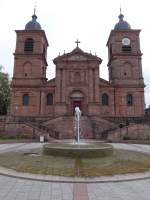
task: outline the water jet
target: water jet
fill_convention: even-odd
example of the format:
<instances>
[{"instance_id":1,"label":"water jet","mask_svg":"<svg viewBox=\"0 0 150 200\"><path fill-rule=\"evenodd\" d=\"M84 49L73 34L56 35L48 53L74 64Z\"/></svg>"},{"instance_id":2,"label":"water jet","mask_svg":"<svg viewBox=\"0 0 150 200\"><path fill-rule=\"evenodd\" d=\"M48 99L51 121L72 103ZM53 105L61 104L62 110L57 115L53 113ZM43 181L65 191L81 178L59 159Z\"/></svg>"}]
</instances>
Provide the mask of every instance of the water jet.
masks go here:
<instances>
[{"instance_id":1,"label":"water jet","mask_svg":"<svg viewBox=\"0 0 150 200\"><path fill-rule=\"evenodd\" d=\"M75 117L74 115L75 121L75 142L60 142L50 143L43 146L43 152L46 156L47 155L62 157L83 158L91 158L100 157L111 156L113 153L113 147L112 145L100 142L81 142L80 137L82 132L81 127L81 111L79 107L75 107Z\"/></svg>"}]
</instances>

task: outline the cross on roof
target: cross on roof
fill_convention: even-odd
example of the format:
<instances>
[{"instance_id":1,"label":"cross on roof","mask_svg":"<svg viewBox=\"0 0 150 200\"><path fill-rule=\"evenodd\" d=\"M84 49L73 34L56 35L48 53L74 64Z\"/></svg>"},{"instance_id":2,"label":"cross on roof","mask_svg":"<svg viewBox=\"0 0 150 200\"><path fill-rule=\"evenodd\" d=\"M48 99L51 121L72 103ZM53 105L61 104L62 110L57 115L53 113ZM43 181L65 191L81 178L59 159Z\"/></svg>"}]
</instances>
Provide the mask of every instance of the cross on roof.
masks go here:
<instances>
[{"instance_id":1,"label":"cross on roof","mask_svg":"<svg viewBox=\"0 0 150 200\"><path fill-rule=\"evenodd\" d=\"M36 15L36 2L35 0L34 11L34 15Z\"/></svg>"},{"instance_id":2,"label":"cross on roof","mask_svg":"<svg viewBox=\"0 0 150 200\"><path fill-rule=\"evenodd\" d=\"M74 42L77 44L77 48L80 42L77 38L77 41Z\"/></svg>"},{"instance_id":3,"label":"cross on roof","mask_svg":"<svg viewBox=\"0 0 150 200\"><path fill-rule=\"evenodd\" d=\"M122 13L122 6L120 4L120 16Z\"/></svg>"}]
</instances>

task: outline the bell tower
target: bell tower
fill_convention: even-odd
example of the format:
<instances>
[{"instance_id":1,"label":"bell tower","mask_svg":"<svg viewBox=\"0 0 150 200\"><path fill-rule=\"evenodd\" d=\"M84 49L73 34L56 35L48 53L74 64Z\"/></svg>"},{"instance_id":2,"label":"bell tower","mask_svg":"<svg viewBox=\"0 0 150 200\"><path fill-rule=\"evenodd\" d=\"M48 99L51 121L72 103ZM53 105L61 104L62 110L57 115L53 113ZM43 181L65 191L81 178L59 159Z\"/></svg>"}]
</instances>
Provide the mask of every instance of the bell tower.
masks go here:
<instances>
[{"instance_id":1,"label":"bell tower","mask_svg":"<svg viewBox=\"0 0 150 200\"><path fill-rule=\"evenodd\" d=\"M16 30L17 37L16 44L16 49L14 55L15 59L13 77L12 85L41 85L46 79L47 55L47 51L48 43L44 30L42 30L40 24L35 20L37 20L37 16L35 14L32 16L32 20L27 23L25 27L25 30Z\"/></svg>"},{"instance_id":2,"label":"bell tower","mask_svg":"<svg viewBox=\"0 0 150 200\"><path fill-rule=\"evenodd\" d=\"M27 23L24 30L16 30L17 37L16 42L16 47L14 55L14 68L12 81L11 86L12 90L11 91L11 99L10 112L12 115L25 116L32 116L41 115L44 102L42 105L43 99L43 95L41 89L46 83L46 79L47 57L47 52L48 42L44 30L42 30L41 26L37 21L37 17L34 12L32 20Z\"/></svg>"},{"instance_id":3,"label":"bell tower","mask_svg":"<svg viewBox=\"0 0 150 200\"><path fill-rule=\"evenodd\" d=\"M109 80L110 84L114 87L114 112L115 116L131 116L135 117L136 116L140 116L144 115L144 84L142 72L142 62L141 64L142 55L140 47L140 39L139 35L141 31L136 29L131 29L131 26L124 20L124 16L120 12L119 18L119 22L115 25L114 30L111 31L107 44L108 48L108 58Z\"/></svg>"},{"instance_id":4,"label":"bell tower","mask_svg":"<svg viewBox=\"0 0 150 200\"><path fill-rule=\"evenodd\" d=\"M108 48L108 56L109 60L108 64L109 74L109 81L114 85L137 85L144 86L142 71L141 57L142 57L141 51L140 48L140 37L139 39L140 30L131 29L130 25L122 18L124 18L123 14L119 14L119 22L115 25L114 30L111 31L107 44Z\"/></svg>"}]
</instances>

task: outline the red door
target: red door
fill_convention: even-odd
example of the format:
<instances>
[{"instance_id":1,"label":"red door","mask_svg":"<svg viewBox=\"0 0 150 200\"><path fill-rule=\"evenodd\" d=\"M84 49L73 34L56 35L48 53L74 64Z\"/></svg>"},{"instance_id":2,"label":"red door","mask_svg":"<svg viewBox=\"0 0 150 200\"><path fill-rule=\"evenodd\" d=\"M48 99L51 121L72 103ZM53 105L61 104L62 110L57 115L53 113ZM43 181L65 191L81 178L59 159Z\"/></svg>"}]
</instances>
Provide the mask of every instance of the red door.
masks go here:
<instances>
[{"instance_id":1,"label":"red door","mask_svg":"<svg viewBox=\"0 0 150 200\"><path fill-rule=\"evenodd\" d=\"M82 112L81 101L77 100L79 101L73 101L73 113L74 115L75 107L79 107Z\"/></svg>"}]
</instances>

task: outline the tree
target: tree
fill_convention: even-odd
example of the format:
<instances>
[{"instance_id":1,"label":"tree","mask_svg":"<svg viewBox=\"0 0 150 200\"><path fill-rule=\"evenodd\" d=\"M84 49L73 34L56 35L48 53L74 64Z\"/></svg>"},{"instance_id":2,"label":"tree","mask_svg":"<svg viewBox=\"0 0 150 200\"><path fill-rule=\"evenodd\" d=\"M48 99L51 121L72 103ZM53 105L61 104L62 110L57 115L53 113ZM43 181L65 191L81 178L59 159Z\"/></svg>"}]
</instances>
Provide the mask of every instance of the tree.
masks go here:
<instances>
[{"instance_id":1,"label":"tree","mask_svg":"<svg viewBox=\"0 0 150 200\"><path fill-rule=\"evenodd\" d=\"M0 115L6 115L7 113L8 108L10 100L10 86L9 75L6 73L2 72L3 67L1 65L0 67Z\"/></svg>"}]
</instances>

